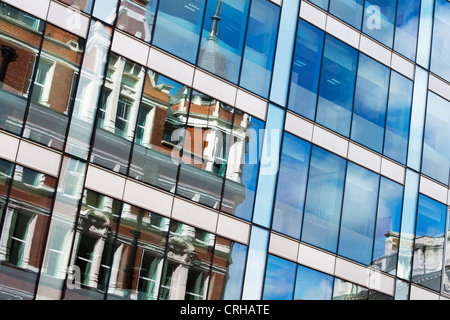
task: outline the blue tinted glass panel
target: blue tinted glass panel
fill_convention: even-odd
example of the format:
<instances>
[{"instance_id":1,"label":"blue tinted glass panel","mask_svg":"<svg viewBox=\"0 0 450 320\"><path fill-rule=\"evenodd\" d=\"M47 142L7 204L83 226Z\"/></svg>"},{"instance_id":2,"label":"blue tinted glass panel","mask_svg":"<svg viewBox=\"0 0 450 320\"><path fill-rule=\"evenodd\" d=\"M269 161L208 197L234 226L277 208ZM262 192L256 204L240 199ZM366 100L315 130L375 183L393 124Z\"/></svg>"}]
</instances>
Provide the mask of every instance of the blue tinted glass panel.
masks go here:
<instances>
[{"instance_id":1,"label":"blue tinted glass panel","mask_svg":"<svg viewBox=\"0 0 450 320\"><path fill-rule=\"evenodd\" d=\"M450 102L438 96L432 92L429 92L425 127L423 153L422 172L427 175L447 185L449 182L450 160L450 135L448 129L450 125Z\"/></svg>"},{"instance_id":2,"label":"blue tinted glass panel","mask_svg":"<svg viewBox=\"0 0 450 320\"><path fill-rule=\"evenodd\" d=\"M268 96L273 65L277 34L280 11L281 8L269 1L261 0L253 0L252 4L246 39L244 55L244 59L242 67L240 85L245 88L255 93L264 97Z\"/></svg>"},{"instance_id":3,"label":"blue tinted glass panel","mask_svg":"<svg viewBox=\"0 0 450 320\"><path fill-rule=\"evenodd\" d=\"M275 230L295 238L300 238L300 233L302 220L305 195L310 155L311 145L307 142L288 133L285 133L279 173L277 190L272 228Z\"/></svg>"},{"instance_id":4,"label":"blue tinted glass panel","mask_svg":"<svg viewBox=\"0 0 450 320\"><path fill-rule=\"evenodd\" d=\"M362 16L363 12L364 0L330 0L330 6L329 11L334 15L345 22L358 29L362 28L361 27Z\"/></svg>"},{"instance_id":5,"label":"blue tinted glass panel","mask_svg":"<svg viewBox=\"0 0 450 320\"><path fill-rule=\"evenodd\" d=\"M269 231L253 226L251 230L250 245L249 243L247 262L242 298L244 300L260 300L262 295L263 287L263 283L266 263L268 242L269 242Z\"/></svg>"},{"instance_id":6,"label":"blue tinted glass panel","mask_svg":"<svg viewBox=\"0 0 450 320\"><path fill-rule=\"evenodd\" d=\"M208 300L239 300L241 296L247 253L247 246L221 237L216 237L215 253L214 255L213 266L222 266L226 268L212 268L211 280L209 284L208 296Z\"/></svg>"},{"instance_id":7,"label":"blue tinted glass panel","mask_svg":"<svg viewBox=\"0 0 450 320\"><path fill-rule=\"evenodd\" d=\"M246 220L251 220L255 198L262 141L265 123L257 118L244 115L248 128L244 129L239 121L235 120L235 125L234 132L238 132L241 136L230 148L229 155L230 159L227 164L227 170L221 206L221 211L231 214ZM235 150L241 143L245 143L245 151L243 156L238 158ZM238 178L232 178L238 176Z\"/></svg>"},{"instance_id":8,"label":"blue tinted glass panel","mask_svg":"<svg viewBox=\"0 0 450 320\"><path fill-rule=\"evenodd\" d=\"M331 300L333 289L333 276L328 275L312 269L299 265L297 269L297 274L295 287L294 300Z\"/></svg>"},{"instance_id":9,"label":"blue tinted glass panel","mask_svg":"<svg viewBox=\"0 0 450 320\"><path fill-rule=\"evenodd\" d=\"M389 98L387 111L384 150L383 154L405 165L406 159L410 124L412 97L413 82L407 78L392 70L391 74Z\"/></svg>"},{"instance_id":10,"label":"blue tinted glass panel","mask_svg":"<svg viewBox=\"0 0 450 320\"><path fill-rule=\"evenodd\" d=\"M296 265L295 263L269 254L267 265L265 280L265 284L263 296L263 300L292 300L294 288Z\"/></svg>"},{"instance_id":11,"label":"blue tinted glass panel","mask_svg":"<svg viewBox=\"0 0 450 320\"><path fill-rule=\"evenodd\" d=\"M371 262L374 233L374 225L376 216L379 180L379 176L376 174L353 163L349 162L345 187L344 201L342 215L338 254L361 263L368 265Z\"/></svg>"},{"instance_id":12,"label":"blue tinted glass panel","mask_svg":"<svg viewBox=\"0 0 450 320\"><path fill-rule=\"evenodd\" d=\"M328 10L329 0L310 0L308 1L316 5L325 10Z\"/></svg>"},{"instance_id":13,"label":"blue tinted glass panel","mask_svg":"<svg viewBox=\"0 0 450 320\"><path fill-rule=\"evenodd\" d=\"M431 47L433 28L433 18L434 6L435 0L421 0L420 17L419 29L418 34L418 40L417 55L416 60L417 64L426 69L430 68L429 67L431 51Z\"/></svg>"},{"instance_id":14,"label":"blue tinted glass panel","mask_svg":"<svg viewBox=\"0 0 450 320\"><path fill-rule=\"evenodd\" d=\"M302 240L313 245L332 252L336 251L342 204L342 198L344 187L346 164L346 160L335 155L318 147L313 146L308 183L302 234Z\"/></svg>"},{"instance_id":15,"label":"blue tinted glass panel","mask_svg":"<svg viewBox=\"0 0 450 320\"><path fill-rule=\"evenodd\" d=\"M289 103L288 105L289 109L309 119L314 120L315 116L321 64L323 51L324 39L324 32L308 23L300 19L297 34L296 46L293 63L290 88Z\"/></svg>"},{"instance_id":16,"label":"blue tinted glass panel","mask_svg":"<svg viewBox=\"0 0 450 320\"><path fill-rule=\"evenodd\" d=\"M261 162L258 181L256 201L254 212L253 222L265 227L269 228L271 223L273 207L280 160L281 145L283 132L280 128L283 128L285 116L285 110L276 106L271 104L269 106L265 131L264 134L264 144L262 149Z\"/></svg>"},{"instance_id":17,"label":"blue tinted glass panel","mask_svg":"<svg viewBox=\"0 0 450 320\"><path fill-rule=\"evenodd\" d=\"M350 128L357 65L358 57L358 51L333 37L327 36L326 38L320 85L320 90L316 121L321 124L343 135L348 137Z\"/></svg>"},{"instance_id":18,"label":"blue tinted glass panel","mask_svg":"<svg viewBox=\"0 0 450 320\"><path fill-rule=\"evenodd\" d=\"M419 21L420 4L420 0L398 0L398 5L396 22L394 46L394 50L400 53L411 60L415 61L417 46L417 41Z\"/></svg>"},{"instance_id":19,"label":"blue tinted glass panel","mask_svg":"<svg viewBox=\"0 0 450 320\"><path fill-rule=\"evenodd\" d=\"M395 275L397 265L398 243L398 235L400 231L400 224L402 211L403 195L403 186L383 177L382 176L380 184L380 192L377 212L377 218L375 236L374 250L372 264L376 266L376 269Z\"/></svg>"},{"instance_id":20,"label":"blue tinted glass panel","mask_svg":"<svg viewBox=\"0 0 450 320\"><path fill-rule=\"evenodd\" d=\"M206 70L232 82L236 84L238 80L244 42L250 0L225 0L223 1L213 0L207 4L203 28L201 45L199 55L198 65ZM217 17L221 18L218 21Z\"/></svg>"},{"instance_id":21,"label":"blue tinted glass panel","mask_svg":"<svg viewBox=\"0 0 450 320\"><path fill-rule=\"evenodd\" d=\"M335 278L333 290L333 300L368 300L369 293L368 289L362 286L337 278Z\"/></svg>"},{"instance_id":22,"label":"blue tinted glass panel","mask_svg":"<svg viewBox=\"0 0 450 320\"><path fill-rule=\"evenodd\" d=\"M397 276L406 280L410 280L412 260L412 247L411 243L415 228L419 187L420 175L412 170L406 169L405 182L404 199L402 211L402 217L400 238L399 245L399 254L397 272Z\"/></svg>"},{"instance_id":23,"label":"blue tinted glass panel","mask_svg":"<svg viewBox=\"0 0 450 320\"><path fill-rule=\"evenodd\" d=\"M433 290L439 291L441 284L441 275L443 259L443 248L447 209L446 205L420 194L419 199L417 215L414 249L414 257L413 264L412 281Z\"/></svg>"},{"instance_id":24,"label":"blue tinted glass panel","mask_svg":"<svg viewBox=\"0 0 450 320\"><path fill-rule=\"evenodd\" d=\"M179 57L192 63L196 63L197 52L199 43L204 10L205 4L205 0L161 0L159 5L154 34L153 44Z\"/></svg>"},{"instance_id":25,"label":"blue tinted glass panel","mask_svg":"<svg viewBox=\"0 0 450 320\"><path fill-rule=\"evenodd\" d=\"M387 46L392 48L394 32L394 26L396 15L397 0L367 0L365 3L365 9L362 30L368 35Z\"/></svg>"},{"instance_id":26,"label":"blue tinted glass panel","mask_svg":"<svg viewBox=\"0 0 450 320\"><path fill-rule=\"evenodd\" d=\"M450 63L448 54L450 51L450 19L449 21L450 13L450 2L443 0L437 0L436 3L434 23L432 46L432 52L430 70L446 80L450 82Z\"/></svg>"},{"instance_id":27,"label":"blue tinted glass panel","mask_svg":"<svg viewBox=\"0 0 450 320\"><path fill-rule=\"evenodd\" d=\"M351 139L359 143L380 153L382 153L387 102L389 86L389 68L362 54L360 56L357 80L352 124Z\"/></svg>"}]
</instances>

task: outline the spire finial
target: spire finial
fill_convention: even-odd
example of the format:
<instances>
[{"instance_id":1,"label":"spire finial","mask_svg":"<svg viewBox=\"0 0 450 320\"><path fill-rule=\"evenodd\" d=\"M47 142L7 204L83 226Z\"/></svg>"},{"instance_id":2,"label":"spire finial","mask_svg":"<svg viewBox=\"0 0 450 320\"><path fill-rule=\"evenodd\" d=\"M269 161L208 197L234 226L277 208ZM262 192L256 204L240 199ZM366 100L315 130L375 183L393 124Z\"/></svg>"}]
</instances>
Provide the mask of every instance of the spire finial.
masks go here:
<instances>
[{"instance_id":1,"label":"spire finial","mask_svg":"<svg viewBox=\"0 0 450 320\"><path fill-rule=\"evenodd\" d=\"M211 27L210 36L217 37L218 35L218 23L221 19L219 15L220 15L221 6L222 4L222 0L218 0L217 7L216 5L216 10L214 14L211 18L212 19L212 23Z\"/></svg>"}]
</instances>

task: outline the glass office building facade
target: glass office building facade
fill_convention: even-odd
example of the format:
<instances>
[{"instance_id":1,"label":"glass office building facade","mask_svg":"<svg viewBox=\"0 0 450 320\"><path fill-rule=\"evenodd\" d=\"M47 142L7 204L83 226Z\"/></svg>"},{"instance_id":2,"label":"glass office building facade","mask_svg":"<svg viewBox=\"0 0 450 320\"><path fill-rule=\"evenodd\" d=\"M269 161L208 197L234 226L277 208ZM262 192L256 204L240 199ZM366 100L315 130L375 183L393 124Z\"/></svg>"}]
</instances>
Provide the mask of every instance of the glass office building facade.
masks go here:
<instances>
[{"instance_id":1,"label":"glass office building facade","mask_svg":"<svg viewBox=\"0 0 450 320\"><path fill-rule=\"evenodd\" d=\"M0 10L0 300L406 300L450 298L450 243L449 239L450 165L450 2L446 0L32 0L2 0Z\"/></svg>"}]
</instances>

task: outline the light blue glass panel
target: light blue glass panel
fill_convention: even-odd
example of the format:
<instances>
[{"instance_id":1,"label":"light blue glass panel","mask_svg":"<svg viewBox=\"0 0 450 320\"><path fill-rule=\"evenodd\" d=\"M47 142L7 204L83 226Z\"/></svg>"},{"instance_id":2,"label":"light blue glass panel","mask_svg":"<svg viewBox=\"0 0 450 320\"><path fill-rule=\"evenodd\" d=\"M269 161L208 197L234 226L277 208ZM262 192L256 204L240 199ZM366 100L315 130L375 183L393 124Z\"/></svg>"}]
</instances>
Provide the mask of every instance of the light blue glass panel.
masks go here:
<instances>
[{"instance_id":1,"label":"light blue glass panel","mask_svg":"<svg viewBox=\"0 0 450 320\"><path fill-rule=\"evenodd\" d=\"M407 78L394 71L391 71L390 89L386 121L386 125L384 149L384 155L405 165L406 161L411 112L413 82Z\"/></svg>"},{"instance_id":2,"label":"light blue glass panel","mask_svg":"<svg viewBox=\"0 0 450 320\"><path fill-rule=\"evenodd\" d=\"M400 227L403 199L403 186L382 176L380 184L380 192L378 204L375 236L374 251L372 260L372 264L375 268L375 269L395 275L397 266L398 250L398 235L400 231Z\"/></svg>"},{"instance_id":3,"label":"light blue glass panel","mask_svg":"<svg viewBox=\"0 0 450 320\"><path fill-rule=\"evenodd\" d=\"M397 272L397 276L405 280L409 280L411 275L412 254L412 250L417 208L420 175L416 172L407 168L405 178L405 187L402 213L401 232L399 238L399 251Z\"/></svg>"},{"instance_id":4,"label":"light blue glass panel","mask_svg":"<svg viewBox=\"0 0 450 320\"><path fill-rule=\"evenodd\" d=\"M299 239L303 215L304 202L306 190L306 186L311 148L311 144L299 138L288 133L285 133L284 137L277 188L274 212L273 215L272 229L292 237Z\"/></svg>"},{"instance_id":5,"label":"light blue glass panel","mask_svg":"<svg viewBox=\"0 0 450 320\"><path fill-rule=\"evenodd\" d=\"M191 63L195 64L196 60L205 6L205 0L161 0L159 6L154 33L153 43L154 45Z\"/></svg>"},{"instance_id":6,"label":"light blue glass panel","mask_svg":"<svg viewBox=\"0 0 450 320\"><path fill-rule=\"evenodd\" d=\"M421 2L420 17L418 38L417 57L416 61L422 68L429 69L431 50L432 33L433 25L433 20L434 0L422 0Z\"/></svg>"},{"instance_id":7,"label":"light blue glass panel","mask_svg":"<svg viewBox=\"0 0 450 320\"><path fill-rule=\"evenodd\" d=\"M450 102L429 91L428 96L428 100L426 116L423 151L422 169L422 173L427 175L441 182L447 186L449 182L450 164L450 134L449 130L450 126Z\"/></svg>"},{"instance_id":8,"label":"light blue glass panel","mask_svg":"<svg viewBox=\"0 0 450 320\"><path fill-rule=\"evenodd\" d=\"M280 7L269 1L265 0L253 0L250 14L250 18L247 31L246 40L243 63L241 73L240 85L245 88L261 96L268 97L273 66L277 36L280 11Z\"/></svg>"},{"instance_id":9,"label":"light blue glass panel","mask_svg":"<svg viewBox=\"0 0 450 320\"><path fill-rule=\"evenodd\" d=\"M449 34L450 26L450 2L446 0L436 0L436 4L434 22L432 45L431 61L430 70L447 81L450 81L450 63L449 59L450 45L450 32Z\"/></svg>"},{"instance_id":10,"label":"light blue glass panel","mask_svg":"<svg viewBox=\"0 0 450 320\"><path fill-rule=\"evenodd\" d=\"M253 226L251 230L251 236L248 251L247 263L243 289L242 300L260 300L263 292L263 283L266 263L268 243L270 234L269 231Z\"/></svg>"},{"instance_id":11,"label":"light blue glass panel","mask_svg":"<svg viewBox=\"0 0 450 320\"><path fill-rule=\"evenodd\" d=\"M95 4L94 9L92 15L97 18L109 24L114 24L115 20L116 20L117 12L118 0L95 0Z\"/></svg>"},{"instance_id":12,"label":"light blue glass panel","mask_svg":"<svg viewBox=\"0 0 450 320\"><path fill-rule=\"evenodd\" d=\"M362 28L361 27L362 16L363 14L364 0L330 0L329 12L345 22L358 29Z\"/></svg>"},{"instance_id":13,"label":"light blue glass panel","mask_svg":"<svg viewBox=\"0 0 450 320\"><path fill-rule=\"evenodd\" d=\"M358 51L333 37L327 35L325 45L320 84L316 121L320 124L338 133L348 137L350 129L350 125L352 112L358 55Z\"/></svg>"},{"instance_id":14,"label":"light blue glass panel","mask_svg":"<svg viewBox=\"0 0 450 320\"><path fill-rule=\"evenodd\" d=\"M270 97L270 100L286 108L289 83L292 61L292 56L294 48L296 28L299 14L300 0L283 1L283 3L279 29L279 35L277 45L276 58L274 66L273 78L278 80L272 82Z\"/></svg>"},{"instance_id":15,"label":"light blue glass panel","mask_svg":"<svg viewBox=\"0 0 450 320\"><path fill-rule=\"evenodd\" d=\"M259 176L258 180L254 211L253 222L265 227L269 228L271 223L274 197L275 195L276 183L279 167L280 159L281 141L283 133L285 110L273 105L269 105L263 144Z\"/></svg>"},{"instance_id":16,"label":"light blue glass panel","mask_svg":"<svg viewBox=\"0 0 450 320\"><path fill-rule=\"evenodd\" d=\"M328 10L329 0L310 0L308 1L314 4L327 11Z\"/></svg>"},{"instance_id":17,"label":"light blue glass panel","mask_svg":"<svg viewBox=\"0 0 450 320\"><path fill-rule=\"evenodd\" d=\"M444 242L445 229L446 225L447 206L437 201L420 194L418 206L414 248L413 270L412 275L412 281L435 291L440 291L441 281L441 275L443 262Z\"/></svg>"},{"instance_id":18,"label":"light blue glass panel","mask_svg":"<svg viewBox=\"0 0 450 320\"><path fill-rule=\"evenodd\" d=\"M366 265L370 264L372 253L374 234L374 226L376 215L379 184L379 176L376 174L353 163L349 162L346 181L339 242L338 254Z\"/></svg>"},{"instance_id":19,"label":"light blue glass panel","mask_svg":"<svg viewBox=\"0 0 450 320\"><path fill-rule=\"evenodd\" d=\"M288 107L291 110L311 120L314 120L316 111L317 95L319 87L319 81L324 42L324 32L303 20L300 20L297 33L296 46L293 62L292 69Z\"/></svg>"},{"instance_id":20,"label":"light blue glass panel","mask_svg":"<svg viewBox=\"0 0 450 320\"><path fill-rule=\"evenodd\" d=\"M297 269L296 283L295 286L294 300L331 300L332 296L333 288L333 283L334 279L333 276L328 275L312 269L299 265Z\"/></svg>"},{"instance_id":21,"label":"light blue glass panel","mask_svg":"<svg viewBox=\"0 0 450 320\"><path fill-rule=\"evenodd\" d=\"M198 62L197 65L206 70L232 82L237 83L240 69L246 29L250 0L211 0L207 3Z\"/></svg>"},{"instance_id":22,"label":"light blue glass panel","mask_svg":"<svg viewBox=\"0 0 450 320\"><path fill-rule=\"evenodd\" d=\"M342 197L344 190L344 186L346 166L347 161L344 159L316 146L313 146L308 183L302 234L302 241L332 252L336 252L342 204Z\"/></svg>"},{"instance_id":23,"label":"light blue glass panel","mask_svg":"<svg viewBox=\"0 0 450 320\"><path fill-rule=\"evenodd\" d=\"M269 254L267 265L264 290L263 296L263 300L292 300L293 297L296 267L295 263Z\"/></svg>"},{"instance_id":24,"label":"light blue glass panel","mask_svg":"<svg viewBox=\"0 0 450 320\"><path fill-rule=\"evenodd\" d=\"M394 25L396 16L397 0L365 0L365 7L363 23L362 28L363 32L392 49L394 33Z\"/></svg>"},{"instance_id":25,"label":"light blue glass panel","mask_svg":"<svg viewBox=\"0 0 450 320\"><path fill-rule=\"evenodd\" d=\"M417 43L419 21L420 5L421 0L398 0L398 4L397 13L395 33L394 46L394 50L398 52L413 61L416 59Z\"/></svg>"},{"instance_id":26,"label":"light blue glass panel","mask_svg":"<svg viewBox=\"0 0 450 320\"><path fill-rule=\"evenodd\" d=\"M352 124L351 139L363 145L380 153L382 153L387 103L390 73L389 68L363 54L360 55L357 80Z\"/></svg>"},{"instance_id":27,"label":"light blue glass panel","mask_svg":"<svg viewBox=\"0 0 450 320\"><path fill-rule=\"evenodd\" d=\"M413 93L413 102L412 107L408 150L407 165L411 168L419 172L420 170L422 155L423 132L425 120L425 113L427 100L428 78L428 72L419 66L416 66Z\"/></svg>"}]
</instances>

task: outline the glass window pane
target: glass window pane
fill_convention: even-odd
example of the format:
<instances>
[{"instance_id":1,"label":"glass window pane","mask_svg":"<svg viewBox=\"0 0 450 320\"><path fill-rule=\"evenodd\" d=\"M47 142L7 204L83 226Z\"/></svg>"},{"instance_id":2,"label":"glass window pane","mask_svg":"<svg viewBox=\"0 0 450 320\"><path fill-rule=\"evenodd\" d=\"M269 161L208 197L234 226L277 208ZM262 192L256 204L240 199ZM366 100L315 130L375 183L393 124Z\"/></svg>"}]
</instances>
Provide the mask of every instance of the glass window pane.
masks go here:
<instances>
[{"instance_id":1,"label":"glass window pane","mask_svg":"<svg viewBox=\"0 0 450 320\"><path fill-rule=\"evenodd\" d=\"M384 155L403 164L406 164L406 160L408 144L411 113L412 98L413 82L407 78L392 70L391 74L389 98L386 119L386 124L384 150Z\"/></svg>"},{"instance_id":2,"label":"glass window pane","mask_svg":"<svg viewBox=\"0 0 450 320\"><path fill-rule=\"evenodd\" d=\"M188 225L171 220L168 242L167 255L171 259L166 259L163 270L159 296L159 300L205 300L207 295L207 289L215 239L215 235Z\"/></svg>"},{"instance_id":3,"label":"glass window pane","mask_svg":"<svg viewBox=\"0 0 450 320\"><path fill-rule=\"evenodd\" d=\"M77 224L77 229L75 237L75 242L72 253L72 260L70 268L75 271L74 285L66 288L64 296L64 300L103 300L107 288L106 286L111 273L111 259L113 255L114 232L116 231L120 215L122 203L117 200L89 190L85 190Z\"/></svg>"},{"instance_id":4,"label":"glass window pane","mask_svg":"<svg viewBox=\"0 0 450 320\"><path fill-rule=\"evenodd\" d=\"M229 145L237 139L231 130L233 123L233 118L236 117L242 121L242 112L238 115L233 108L221 102L199 92L193 92L190 104L189 114L187 124L185 128L185 134L183 148L182 163L180 167L179 178L176 193L184 197L203 204L213 208L219 208L228 155ZM245 145L241 144L235 151L241 154L245 151Z\"/></svg>"},{"instance_id":5,"label":"glass window pane","mask_svg":"<svg viewBox=\"0 0 450 320\"><path fill-rule=\"evenodd\" d=\"M206 70L232 82L237 84L240 68L247 20L250 0L210 0L207 4L202 34L202 38L199 55L198 66Z\"/></svg>"},{"instance_id":6,"label":"glass window pane","mask_svg":"<svg viewBox=\"0 0 450 320\"><path fill-rule=\"evenodd\" d=\"M197 52L199 44L202 23L205 7L205 0L160 0L155 27L153 44L164 50L192 63L196 63Z\"/></svg>"},{"instance_id":7,"label":"glass window pane","mask_svg":"<svg viewBox=\"0 0 450 320\"><path fill-rule=\"evenodd\" d=\"M308 183L302 234L302 240L313 245L332 252L336 252L343 196L346 167L347 162L346 160L318 147L313 146Z\"/></svg>"},{"instance_id":8,"label":"glass window pane","mask_svg":"<svg viewBox=\"0 0 450 320\"><path fill-rule=\"evenodd\" d=\"M441 285L441 277L444 248L444 240L447 211L447 206L425 196L420 193L418 206L415 236L412 281L435 291L440 291Z\"/></svg>"},{"instance_id":9,"label":"glass window pane","mask_svg":"<svg viewBox=\"0 0 450 320\"><path fill-rule=\"evenodd\" d=\"M48 25L46 29L46 33L43 44L32 91L31 101L24 135L28 138L32 140L61 151L65 141L68 119L70 115L74 101L75 91L79 73L79 69L84 48L84 40L61 29Z\"/></svg>"},{"instance_id":10,"label":"glass window pane","mask_svg":"<svg viewBox=\"0 0 450 320\"><path fill-rule=\"evenodd\" d=\"M309 0L309 2L313 3L326 11L328 10L329 0Z\"/></svg>"},{"instance_id":11,"label":"glass window pane","mask_svg":"<svg viewBox=\"0 0 450 320\"><path fill-rule=\"evenodd\" d=\"M242 300L260 300L262 295L265 270L267 255L267 251L269 240L269 231L255 226L252 226L250 239L249 250L246 267Z\"/></svg>"},{"instance_id":12,"label":"glass window pane","mask_svg":"<svg viewBox=\"0 0 450 320\"><path fill-rule=\"evenodd\" d=\"M329 11L334 15L345 22L349 24L357 29L361 29L361 24L363 12L364 0L330 0L330 6Z\"/></svg>"},{"instance_id":13,"label":"glass window pane","mask_svg":"<svg viewBox=\"0 0 450 320\"><path fill-rule=\"evenodd\" d=\"M274 59L280 11L280 7L269 1L261 0L253 0L251 9L250 16L246 38L244 57L241 74L240 85L245 88L255 93L264 97L268 96Z\"/></svg>"},{"instance_id":14,"label":"glass window pane","mask_svg":"<svg viewBox=\"0 0 450 320\"><path fill-rule=\"evenodd\" d=\"M86 46L86 50L80 74L80 78L73 106L73 110L67 139L66 152L86 160L90 149L91 138L94 127L94 122L101 89L107 64L107 57L112 35L112 29L98 21L92 20Z\"/></svg>"},{"instance_id":15,"label":"glass window pane","mask_svg":"<svg viewBox=\"0 0 450 320\"><path fill-rule=\"evenodd\" d=\"M450 3L445 0L436 0L433 34L431 60L430 70L447 81L450 81L450 63L448 57L448 53L450 50L450 34L447 32L450 28L450 22L448 18L450 15Z\"/></svg>"},{"instance_id":16,"label":"glass window pane","mask_svg":"<svg viewBox=\"0 0 450 320\"><path fill-rule=\"evenodd\" d=\"M294 300L331 300L333 291L333 285L334 277L312 269L299 265L298 264L297 273L295 287Z\"/></svg>"},{"instance_id":17,"label":"glass window pane","mask_svg":"<svg viewBox=\"0 0 450 320\"><path fill-rule=\"evenodd\" d=\"M111 268L111 273L108 286L108 299L133 300L156 300L158 296L158 286L162 272L163 258L166 245L166 238L169 226L169 219L148 211L126 204L124 204L121 215L117 238L114 249L114 256Z\"/></svg>"},{"instance_id":18,"label":"glass window pane","mask_svg":"<svg viewBox=\"0 0 450 320\"><path fill-rule=\"evenodd\" d=\"M14 165L14 164L8 161L1 159L0 160L0 221L2 220L3 210L6 203L7 198L13 171Z\"/></svg>"},{"instance_id":19,"label":"glass window pane","mask_svg":"<svg viewBox=\"0 0 450 320\"><path fill-rule=\"evenodd\" d=\"M351 132L351 139L369 148L381 153L383 147L384 133L389 84L390 72L388 68L363 54L360 54L359 65L356 86L355 99Z\"/></svg>"},{"instance_id":20,"label":"glass window pane","mask_svg":"<svg viewBox=\"0 0 450 320\"><path fill-rule=\"evenodd\" d=\"M95 0L95 4L94 9L92 15L97 18L111 25L116 21L117 11L118 1L120 0Z\"/></svg>"},{"instance_id":21,"label":"glass window pane","mask_svg":"<svg viewBox=\"0 0 450 320\"><path fill-rule=\"evenodd\" d=\"M338 254L366 265L369 265L372 257L372 252L374 237L374 226L375 222L377 205L379 182L380 177L376 174L353 163L349 162L346 181L340 234Z\"/></svg>"},{"instance_id":22,"label":"glass window pane","mask_svg":"<svg viewBox=\"0 0 450 320\"><path fill-rule=\"evenodd\" d=\"M146 69L142 66L124 58L113 54L109 60L107 79L103 88L100 104L98 112L97 127L91 161L97 164L123 174L127 172L131 146L135 131L137 118L144 81L145 81Z\"/></svg>"},{"instance_id":23,"label":"glass window pane","mask_svg":"<svg viewBox=\"0 0 450 320\"><path fill-rule=\"evenodd\" d=\"M290 88L289 101L288 105L289 109L311 120L314 120L316 111L317 96L319 87L319 81L324 41L324 32L310 24L300 19L297 33L296 46L293 63Z\"/></svg>"},{"instance_id":24,"label":"glass window pane","mask_svg":"<svg viewBox=\"0 0 450 320\"><path fill-rule=\"evenodd\" d=\"M245 113L241 122L234 120L233 135L238 137L233 144L228 150L229 154L227 164L227 170L221 205L221 211L228 213L249 221L252 219L253 208L255 199L262 141L265 123L261 120L246 114ZM237 116L239 110L235 110ZM239 150L245 150L244 154Z\"/></svg>"},{"instance_id":25,"label":"glass window pane","mask_svg":"<svg viewBox=\"0 0 450 320\"><path fill-rule=\"evenodd\" d=\"M380 184L380 193L378 202L374 249L372 264L379 270L395 275L396 273L398 254L398 246L403 199L403 186L386 178L382 177Z\"/></svg>"},{"instance_id":26,"label":"glass window pane","mask_svg":"<svg viewBox=\"0 0 450 320\"><path fill-rule=\"evenodd\" d=\"M394 32L394 25L396 17L397 0L367 0L365 3L365 9L362 29L365 33L388 47L392 48Z\"/></svg>"},{"instance_id":27,"label":"glass window pane","mask_svg":"<svg viewBox=\"0 0 450 320\"><path fill-rule=\"evenodd\" d=\"M295 277L296 265L295 263L269 254L265 278L265 283L263 295L263 300L292 300L293 296Z\"/></svg>"},{"instance_id":28,"label":"glass window pane","mask_svg":"<svg viewBox=\"0 0 450 320\"><path fill-rule=\"evenodd\" d=\"M12 186L8 205L4 210L3 223L0 241L0 285L8 290L2 290L0 296L1 300L18 299L29 300L34 298L36 284L41 266L41 253L44 247L46 239L45 235L47 231L56 184L56 178L44 174L21 166L16 166L12 182Z\"/></svg>"},{"instance_id":29,"label":"glass window pane","mask_svg":"<svg viewBox=\"0 0 450 320\"><path fill-rule=\"evenodd\" d=\"M358 57L358 51L333 37L327 35L325 43L325 48L323 60L320 84L320 90L316 121L321 124L338 133L348 137L350 129L350 124L352 112L355 82Z\"/></svg>"},{"instance_id":30,"label":"glass window pane","mask_svg":"<svg viewBox=\"0 0 450 320\"><path fill-rule=\"evenodd\" d=\"M398 0L398 4L397 13L395 33L394 50L398 52L413 61L415 61L416 56L417 44L418 30L419 24L420 0Z\"/></svg>"},{"instance_id":31,"label":"glass window pane","mask_svg":"<svg viewBox=\"0 0 450 320\"><path fill-rule=\"evenodd\" d=\"M151 41L158 0L145 1L135 0L121 0L119 7L117 22L116 24L118 29L122 30L134 36L147 42Z\"/></svg>"},{"instance_id":32,"label":"glass window pane","mask_svg":"<svg viewBox=\"0 0 450 320\"><path fill-rule=\"evenodd\" d=\"M311 144L289 133L285 133L281 158L280 165L274 211L273 216L272 229L290 236L299 239L303 215L304 203L311 148Z\"/></svg>"},{"instance_id":33,"label":"glass window pane","mask_svg":"<svg viewBox=\"0 0 450 320\"><path fill-rule=\"evenodd\" d=\"M59 0L62 2L87 13L89 14L91 13L92 7L94 0Z\"/></svg>"},{"instance_id":34,"label":"glass window pane","mask_svg":"<svg viewBox=\"0 0 450 320\"><path fill-rule=\"evenodd\" d=\"M239 300L241 296L247 253L247 246L225 238L220 237L216 237L216 241L214 253L213 268L209 285L208 300Z\"/></svg>"},{"instance_id":35,"label":"glass window pane","mask_svg":"<svg viewBox=\"0 0 450 320\"><path fill-rule=\"evenodd\" d=\"M2 103L0 105L0 129L17 134L21 133L30 88L32 84L33 71L36 65L43 32L44 23L40 20L31 16L26 13L6 4L2 3L0 10L2 37L0 41L1 50L0 61L1 70L0 75L0 95Z\"/></svg>"},{"instance_id":36,"label":"glass window pane","mask_svg":"<svg viewBox=\"0 0 450 320\"><path fill-rule=\"evenodd\" d=\"M450 125L450 102L438 96L430 91L428 95L427 111L425 125L423 152L422 172L427 175L447 185L449 184L450 161L450 134L447 132Z\"/></svg>"},{"instance_id":37,"label":"glass window pane","mask_svg":"<svg viewBox=\"0 0 450 320\"><path fill-rule=\"evenodd\" d=\"M341 279L335 278L334 284L333 295L333 300L368 300L369 296L369 290L366 288L361 286Z\"/></svg>"},{"instance_id":38,"label":"glass window pane","mask_svg":"<svg viewBox=\"0 0 450 320\"><path fill-rule=\"evenodd\" d=\"M134 178L174 193L178 169L177 151L183 147L184 129L189 105L190 89L179 83L156 73L148 70L146 76L137 122L136 133L129 175Z\"/></svg>"}]
</instances>

